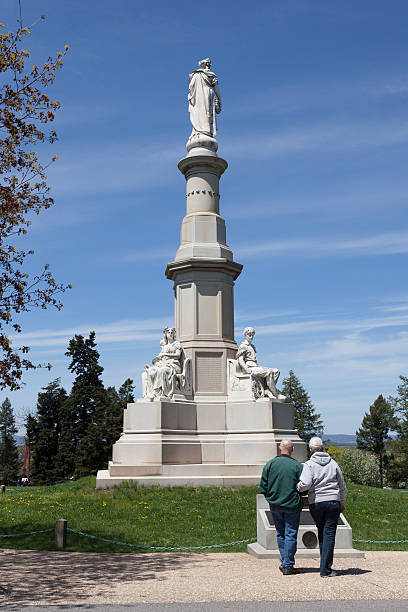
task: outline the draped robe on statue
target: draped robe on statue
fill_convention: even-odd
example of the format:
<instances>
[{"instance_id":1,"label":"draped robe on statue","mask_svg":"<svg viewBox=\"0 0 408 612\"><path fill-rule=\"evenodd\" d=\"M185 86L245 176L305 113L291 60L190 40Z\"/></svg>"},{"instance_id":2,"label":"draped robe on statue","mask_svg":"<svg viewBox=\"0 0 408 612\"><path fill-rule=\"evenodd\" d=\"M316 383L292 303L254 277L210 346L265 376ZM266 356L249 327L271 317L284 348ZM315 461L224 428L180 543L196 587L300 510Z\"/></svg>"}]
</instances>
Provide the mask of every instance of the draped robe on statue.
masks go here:
<instances>
[{"instance_id":1,"label":"draped robe on statue","mask_svg":"<svg viewBox=\"0 0 408 612\"><path fill-rule=\"evenodd\" d=\"M188 98L189 105L190 119L193 126L193 133L202 133L211 137L215 137L217 131L216 112L216 96L214 90L218 83L216 75L211 71L204 69L197 69L190 74L190 78Z\"/></svg>"},{"instance_id":2,"label":"draped robe on statue","mask_svg":"<svg viewBox=\"0 0 408 612\"><path fill-rule=\"evenodd\" d=\"M172 390L172 380L174 375L182 373L181 360L183 350L182 346L177 340L163 345L162 349L159 355L153 359L153 366L146 367L147 383L147 393L150 398L158 397L162 396L169 397Z\"/></svg>"}]
</instances>

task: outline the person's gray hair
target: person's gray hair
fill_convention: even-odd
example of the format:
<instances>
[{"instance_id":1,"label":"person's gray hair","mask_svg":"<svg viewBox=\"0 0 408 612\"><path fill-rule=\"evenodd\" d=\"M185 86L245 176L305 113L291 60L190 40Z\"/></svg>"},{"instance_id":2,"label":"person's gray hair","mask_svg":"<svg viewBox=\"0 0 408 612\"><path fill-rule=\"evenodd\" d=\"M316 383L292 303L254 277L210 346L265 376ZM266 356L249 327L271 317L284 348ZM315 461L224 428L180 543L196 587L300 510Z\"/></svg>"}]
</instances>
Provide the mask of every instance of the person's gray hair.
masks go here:
<instances>
[{"instance_id":1,"label":"person's gray hair","mask_svg":"<svg viewBox=\"0 0 408 612\"><path fill-rule=\"evenodd\" d=\"M319 451L323 451L324 447L322 439L318 437L312 437L309 442L309 449L314 452Z\"/></svg>"}]
</instances>

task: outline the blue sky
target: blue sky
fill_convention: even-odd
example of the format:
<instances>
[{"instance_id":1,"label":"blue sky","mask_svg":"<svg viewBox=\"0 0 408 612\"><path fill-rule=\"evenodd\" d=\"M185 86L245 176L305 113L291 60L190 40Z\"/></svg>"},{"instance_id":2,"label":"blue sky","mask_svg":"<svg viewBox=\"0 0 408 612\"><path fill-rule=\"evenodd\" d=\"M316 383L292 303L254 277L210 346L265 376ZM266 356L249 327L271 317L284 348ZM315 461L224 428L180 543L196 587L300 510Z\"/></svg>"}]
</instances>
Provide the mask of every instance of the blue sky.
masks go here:
<instances>
[{"instance_id":1,"label":"blue sky","mask_svg":"<svg viewBox=\"0 0 408 612\"><path fill-rule=\"evenodd\" d=\"M407 204L408 82L407 3L402 0L381 1L317 0L222 1L215 4L181 1L80 0L22 2L24 22L31 25L41 13L47 18L35 27L29 40L33 63L54 54L67 43L71 48L51 93L64 103L55 123L60 139L51 149L42 148L43 160L56 153L60 158L49 170L49 182L57 204L35 219L26 244L35 249L32 269L49 262L58 280L73 283L61 312L32 312L23 320L24 334L17 340L31 345L31 358L53 364L53 370L28 373L24 390L8 394L19 417L35 407L38 390L57 376L69 390L71 382L64 353L70 336L95 330L106 384L118 386L128 377L134 378L140 393L140 370L158 351L162 327L173 322L173 291L163 271L177 250L185 203L185 180L177 169L190 129L186 100L189 73L200 58L210 56L220 84L224 110L219 118L219 153L230 165L221 182L221 213L227 221L227 241L244 270L235 286L237 342L245 325L255 325L259 362L280 368L283 378L292 368L307 389L329 433L354 433L363 415L378 394L394 394L400 373L407 375L408 343L408 297L407 274L408 234ZM3 1L1 20L12 30L18 15L18 0Z\"/></svg>"}]
</instances>

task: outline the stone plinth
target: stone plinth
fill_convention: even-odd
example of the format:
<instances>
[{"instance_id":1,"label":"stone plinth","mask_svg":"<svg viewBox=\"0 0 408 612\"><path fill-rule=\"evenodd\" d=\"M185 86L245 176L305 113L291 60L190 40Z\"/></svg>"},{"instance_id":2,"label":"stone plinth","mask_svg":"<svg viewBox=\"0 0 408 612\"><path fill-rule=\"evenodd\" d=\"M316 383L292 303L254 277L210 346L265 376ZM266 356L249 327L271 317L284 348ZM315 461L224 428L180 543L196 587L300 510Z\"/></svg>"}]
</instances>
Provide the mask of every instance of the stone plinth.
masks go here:
<instances>
[{"instance_id":1,"label":"stone plinth","mask_svg":"<svg viewBox=\"0 0 408 612\"><path fill-rule=\"evenodd\" d=\"M301 461L306 460L306 447L293 428L293 405L267 399L241 402L220 401L216 402L180 402L163 399L158 401L128 404L124 417L124 432L113 447L113 458L108 470L99 471L97 477L97 488L109 488L125 480L136 480L140 485L149 486L153 485L228 486L258 484L264 464L271 458L277 455L280 441L285 438L292 438L295 448L294 457Z\"/></svg>"},{"instance_id":2,"label":"stone plinth","mask_svg":"<svg viewBox=\"0 0 408 612\"><path fill-rule=\"evenodd\" d=\"M257 507L257 542L249 544L247 548L249 553L258 558L280 558L280 555L277 542L276 531L268 503L263 495L258 494L256 499ZM297 539L297 549L296 558L313 557L320 557L317 529L309 510L307 506L307 499L305 506L302 510ZM334 557L364 557L364 553L353 548L352 543L352 530L344 515L341 514L338 523L334 553Z\"/></svg>"}]
</instances>

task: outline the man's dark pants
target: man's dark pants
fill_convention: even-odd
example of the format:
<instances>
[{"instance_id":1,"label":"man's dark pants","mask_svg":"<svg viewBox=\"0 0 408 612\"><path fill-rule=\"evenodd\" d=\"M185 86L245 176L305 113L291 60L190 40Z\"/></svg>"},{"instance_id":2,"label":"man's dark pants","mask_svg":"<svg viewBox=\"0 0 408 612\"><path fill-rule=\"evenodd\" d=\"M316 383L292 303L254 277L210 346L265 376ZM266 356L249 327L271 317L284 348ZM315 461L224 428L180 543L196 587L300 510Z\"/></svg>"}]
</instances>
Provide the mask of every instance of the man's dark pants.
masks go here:
<instances>
[{"instance_id":1,"label":"man's dark pants","mask_svg":"<svg viewBox=\"0 0 408 612\"><path fill-rule=\"evenodd\" d=\"M277 534L277 541L280 554L280 562L284 568L293 568L295 563L295 555L297 548L297 536L300 518L300 511L285 511L272 506L270 506L271 511Z\"/></svg>"},{"instance_id":2,"label":"man's dark pants","mask_svg":"<svg viewBox=\"0 0 408 612\"><path fill-rule=\"evenodd\" d=\"M318 529L318 536L320 552L320 576L328 576L332 570L333 557L337 525L341 510L340 501L326 501L310 504L309 509Z\"/></svg>"}]
</instances>

